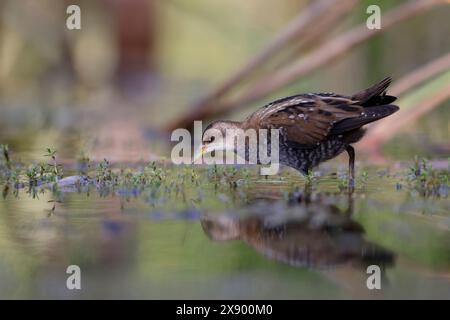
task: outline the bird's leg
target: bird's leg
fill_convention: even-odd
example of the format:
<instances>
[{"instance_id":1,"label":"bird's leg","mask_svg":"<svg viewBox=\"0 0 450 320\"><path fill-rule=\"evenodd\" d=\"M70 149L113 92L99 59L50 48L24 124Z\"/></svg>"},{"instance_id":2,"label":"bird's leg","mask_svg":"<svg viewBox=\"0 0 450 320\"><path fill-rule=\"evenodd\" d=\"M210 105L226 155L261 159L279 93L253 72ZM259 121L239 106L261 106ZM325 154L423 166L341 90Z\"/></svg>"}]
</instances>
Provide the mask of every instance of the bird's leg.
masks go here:
<instances>
[{"instance_id":1,"label":"bird's leg","mask_svg":"<svg viewBox=\"0 0 450 320\"><path fill-rule=\"evenodd\" d=\"M348 196L348 206L345 212L345 215L350 218L351 217L353 216L354 208L354 204L353 189L349 189Z\"/></svg>"},{"instance_id":2,"label":"bird's leg","mask_svg":"<svg viewBox=\"0 0 450 320\"><path fill-rule=\"evenodd\" d=\"M346 149L347 152L349 156L349 180L348 182L349 190L353 191L355 183L354 169L355 153L354 149L352 146L348 145Z\"/></svg>"}]
</instances>

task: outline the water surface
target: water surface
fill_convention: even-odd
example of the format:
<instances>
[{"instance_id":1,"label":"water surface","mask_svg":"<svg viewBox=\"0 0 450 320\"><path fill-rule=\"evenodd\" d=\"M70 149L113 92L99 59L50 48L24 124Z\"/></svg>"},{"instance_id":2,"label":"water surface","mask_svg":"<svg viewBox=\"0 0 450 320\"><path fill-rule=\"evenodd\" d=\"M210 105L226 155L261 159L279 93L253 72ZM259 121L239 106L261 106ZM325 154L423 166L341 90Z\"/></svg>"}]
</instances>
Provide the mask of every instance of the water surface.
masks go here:
<instances>
[{"instance_id":1,"label":"water surface","mask_svg":"<svg viewBox=\"0 0 450 320\"><path fill-rule=\"evenodd\" d=\"M116 188L100 191L94 186L83 188L62 188L56 193L44 188L31 191L26 188L4 190L0 203L0 298L214 298L253 299L347 298L450 298L450 202L446 194L424 197L407 187L405 180L407 168L395 166L395 170L358 166L365 173L358 178L356 191L350 197L345 186L345 170L330 163L325 166L305 190L305 179L287 168L277 177L260 177L253 168L221 168L216 173L210 168L166 167L167 174L162 181L143 188ZM82 290L66 289L66 267L77 264L82 270ZM369 290L366 285L368 265L378 265L382 272L381 290Z\"/></svg>"}]
</instances>

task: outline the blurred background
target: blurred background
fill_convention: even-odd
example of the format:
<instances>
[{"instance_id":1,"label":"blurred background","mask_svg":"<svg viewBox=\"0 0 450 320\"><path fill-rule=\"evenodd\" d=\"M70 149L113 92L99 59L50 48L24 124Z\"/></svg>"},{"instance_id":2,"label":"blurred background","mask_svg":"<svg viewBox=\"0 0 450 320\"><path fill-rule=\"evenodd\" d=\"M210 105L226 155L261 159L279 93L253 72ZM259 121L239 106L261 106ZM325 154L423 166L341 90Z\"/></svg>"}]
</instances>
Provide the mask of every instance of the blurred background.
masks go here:
<instances>
[{"instance_id":1,"label":"blurred background","mask_svg":"<svg viewBox=\"0 0 450 320\"><path fill-rule=\"evenodd\" d=\"M446 0L244 0L0 0L0 144L7 144L15 167L21 161L27 174L40 163L54 162L44 155L46 148L57 149L57 163L63 165L66 176L76 173L72 164L88 157L97 163L107 158L126 183L133 178L137 185L113 186L110 194L99 188L57 192L49 192L19 183L4 183L0 203L0 298L231 298L238 299L277 298L448 298L450 287L450 213L449 192L450 122L450 2ZM167 158L170 153L170 132L175 128L192 126L192 120L241 119L273 99L298 93L328 91L350 95L388 76L394 79L389 93L399 96L400 112L372 126L357 148L357 189L354 206L346 192L347 155L320 166L321 175L313 177L313 187L329 196L314 197L307 213L299 202L305 179L287 170L266 180L246 169L171 167L163 163L144 167L136 162ZM386 264L387 280L380 292L366 290L366 269L348 266L333 268L334 262L356 262L376 257ZM72 263L83 269L83 290L67 291L65 269ZM73 3L81 7L81 30L66 29L67 7ZM374 3L381 8L381 30L366 27L367 8ZM92 166L92 177L113 177L108 165ZM325 270L317 271L302 267L312 257L324 263ZM443 171L441 176L424 162L411 161L416 155L430 159L433 167ZM0 168L13 177L7 162L0 154ZM142 185L142 174L152 179ZM380 167L377 161L391 161Z\"/></svg>"},{"instance_id":2,"label":"blurred background","mask_svg":"<svg viewBox=\"0 0 450 320\"><path fill-rule=\"evenodd\" d=\"M44 148L50 146L56 148L62 158L71 158L87 152L93 160L131 161L167 156L168 132L175 127L187 126L189 116L202 109L202 101L206 96L208 114L200 113L196 120L225 117L240 119L272 99L301 92L333 91L350 94L390 75L398 85L396 92L400 93L402 112L396 123L406 121L387 136L370 137L361 149L374 158L382 145L383 154L398 159L408 159L415 154L444 159L450 154L450 118L448 93L450 89L450 66L448 54L450 50L450 4L446 1L375 1L381 8L382 29L378 32L364 27L368 15L365 9L374 1L238 0L217 1L199 0L102 0L90 1L30 0L0 0L0 138L22 159L40 157ZM269 90L263 89L271 86L272 75L295 69L300 63L306 65L337 48L336 44L346 48L343 52ZM67 30L66 25L66 7L75 3L81 7L81 30ZM245 77L232 78L265 52L270 51ZM215 90L228 82L227 93L213 99ZM368 37L352 43L351 32ZM285 42L275 42L290 33ZM422 109L420 105L438 97ZM413 119L404 119L411 111Z\"/></svg>"}]
</instances>

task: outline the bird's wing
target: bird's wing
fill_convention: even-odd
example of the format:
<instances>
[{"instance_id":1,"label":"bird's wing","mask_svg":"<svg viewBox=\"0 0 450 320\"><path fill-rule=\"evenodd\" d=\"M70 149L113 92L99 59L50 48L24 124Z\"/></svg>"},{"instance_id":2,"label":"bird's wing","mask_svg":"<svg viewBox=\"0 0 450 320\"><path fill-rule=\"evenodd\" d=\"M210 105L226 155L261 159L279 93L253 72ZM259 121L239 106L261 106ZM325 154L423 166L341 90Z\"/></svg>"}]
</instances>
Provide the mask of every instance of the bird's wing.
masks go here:
<instances>
[{"instance_id":1,"label":"bird's wing","mask_svg":"<svg viewBox=\"0 0 450 320\"><path fill-rule=\"evenodd\" d=\"M285 129L287 140L305 147L312 147L325 140L333 126L337 122L347 119L359 117L363 111L363 107L357 105L358 101L355 101L348 97L329 93L325 94L304 94L276 100L257 111L246 120L252 127Z\"/></svg>"}]
</instances>

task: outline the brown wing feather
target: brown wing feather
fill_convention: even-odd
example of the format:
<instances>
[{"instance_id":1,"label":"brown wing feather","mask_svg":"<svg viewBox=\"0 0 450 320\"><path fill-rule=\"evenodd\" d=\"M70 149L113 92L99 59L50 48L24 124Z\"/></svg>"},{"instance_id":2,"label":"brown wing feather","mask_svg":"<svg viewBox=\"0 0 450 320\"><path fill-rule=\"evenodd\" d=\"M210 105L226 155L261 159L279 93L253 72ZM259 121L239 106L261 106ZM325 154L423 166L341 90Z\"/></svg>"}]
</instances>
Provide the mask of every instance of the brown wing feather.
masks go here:
<instances>
[{"instance_id":1,"label":"brown wing feather","mask_svg":"<svg viewBox=\"0 0 450 320\"><path fill-rule=\"evenodd\" d=\"M286 130L288 140L301 145L315 145L325 140L334 124L339 121L360 116L363 109L361 106L355 105L355 101L343 96L321 96L313 94L295 96L285 99L278 100L262 108L249 117L247 120L249 127L260 128L277 128Z\"/></svg>"}]
</instances>

